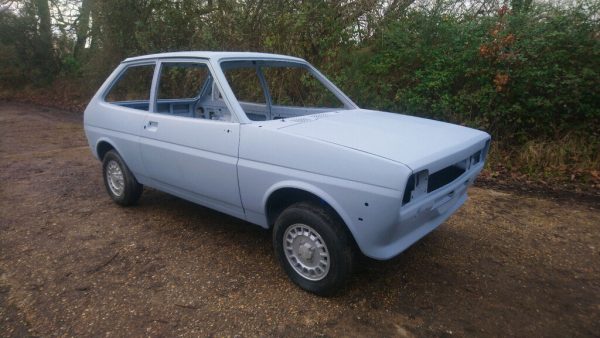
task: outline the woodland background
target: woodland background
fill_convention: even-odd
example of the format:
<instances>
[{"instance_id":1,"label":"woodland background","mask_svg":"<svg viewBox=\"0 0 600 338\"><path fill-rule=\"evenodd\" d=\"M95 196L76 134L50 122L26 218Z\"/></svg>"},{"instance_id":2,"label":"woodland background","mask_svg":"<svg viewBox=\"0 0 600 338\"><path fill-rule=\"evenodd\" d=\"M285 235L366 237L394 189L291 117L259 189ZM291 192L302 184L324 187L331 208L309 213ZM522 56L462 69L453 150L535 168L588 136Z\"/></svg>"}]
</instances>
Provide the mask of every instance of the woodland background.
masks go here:
<instances>
[{"instance_id":1,"label":"woodland background","mask_svg":"<svg viewBox=\"0 0 600 338\"><path fill-rule=\"evenodd\" d=\"M129 56L168 51L191 50L222 50L271 52L299 56L314 64L362 107L412 114L483 129L493 135L493 145L490 162L482 178L518 181L594 191L600 191L600 1L457 0L195 0L30 0L12 1L0 0L0 98L35 102L81 112L97 88L120 61Z\"/></svg>"}]
</instances>

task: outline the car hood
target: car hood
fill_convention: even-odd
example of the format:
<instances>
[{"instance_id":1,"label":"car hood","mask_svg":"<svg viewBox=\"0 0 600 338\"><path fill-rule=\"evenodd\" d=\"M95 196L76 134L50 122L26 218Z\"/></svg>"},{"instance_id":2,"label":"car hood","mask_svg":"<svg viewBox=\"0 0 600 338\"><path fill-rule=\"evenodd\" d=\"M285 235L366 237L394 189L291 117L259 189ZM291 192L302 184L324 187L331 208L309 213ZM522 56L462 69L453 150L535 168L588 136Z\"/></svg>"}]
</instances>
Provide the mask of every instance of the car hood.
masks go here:
<instances>
[{"instance_id":1,"label":"car hood","mask_svg":"<svg viewBox=\"0 0 600 338\"><path fill-rule=\"evenodd\" d=\"M287 119L285 125L280 127L281 131L303 137L315 139L364 152L404 164L413 170L421 169L438 160L449 157L453 154L481 149L489 138L487 133L477 130L457 125L421 118L399 114L359 109L304 116Z\"/></svg>"}]
</instances>

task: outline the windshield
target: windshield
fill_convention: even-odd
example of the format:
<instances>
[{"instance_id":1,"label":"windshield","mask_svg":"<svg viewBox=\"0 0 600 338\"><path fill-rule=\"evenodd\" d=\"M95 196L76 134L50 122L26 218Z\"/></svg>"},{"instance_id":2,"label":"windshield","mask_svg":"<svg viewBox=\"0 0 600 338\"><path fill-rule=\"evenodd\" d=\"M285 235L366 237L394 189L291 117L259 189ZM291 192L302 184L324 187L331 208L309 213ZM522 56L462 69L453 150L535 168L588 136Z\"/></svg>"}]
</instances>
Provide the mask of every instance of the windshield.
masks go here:
<instances>
[{"instance_id":1,"label":"windshield","mask_svg":"<svg viewBox=\"0 0 600 338\"><path fill-rule=\"evenodd\" d=\"M351 103L340 94L333 91L305 64L286 61L228 61L220 63L224 74L236 98L249 119L255 121L264 121L348 109L353 108Z\"/></svg>"}]
</instances>

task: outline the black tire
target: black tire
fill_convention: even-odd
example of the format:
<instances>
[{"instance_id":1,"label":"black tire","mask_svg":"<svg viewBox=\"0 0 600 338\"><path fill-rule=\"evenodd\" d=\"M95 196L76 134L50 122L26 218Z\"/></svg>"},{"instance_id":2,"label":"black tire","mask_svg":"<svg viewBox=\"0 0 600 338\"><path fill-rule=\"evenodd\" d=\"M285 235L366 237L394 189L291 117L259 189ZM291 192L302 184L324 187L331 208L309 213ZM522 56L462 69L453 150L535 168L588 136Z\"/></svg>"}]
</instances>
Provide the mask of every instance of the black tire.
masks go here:
<instances>
[{"instance_id":1,"label":"black tire","mask_svg":"<svg viewBox=\"0 0 600 338\"><path fill-rule=\"evenodd\" d=\"M139 199L143 190L143 186L137 181L120 156L116 151L110 150L105 155L103 159L103 176L105 187L110 197L118 204L124 206L134 205ZM121 190L115 188L111 188L111 185L108 173L108 166L115 162L122 174L123 181L123 185Z\"/></svg>"},{"instance_id":2,"label":"black tire","mask_svg":"<svg viewBox=\"0 0 600 338\"><path fill-rule=\"evenodd\" d=\"M330 296L342 289L352 272L354 258L353 241L343 222L328 208L309 202L299 202L285 209L276 220L273 233L273 243L276 255L279 261L289 278L300 287L305 290L321 296ZM306 225L315 230L325 243L328 253L329 271L319 280L311 280L296 271L285 252L284 237L288 228L292 231L299 224ZM310 261L315 262L311 252Z\"/></svg>"}]
</instances>

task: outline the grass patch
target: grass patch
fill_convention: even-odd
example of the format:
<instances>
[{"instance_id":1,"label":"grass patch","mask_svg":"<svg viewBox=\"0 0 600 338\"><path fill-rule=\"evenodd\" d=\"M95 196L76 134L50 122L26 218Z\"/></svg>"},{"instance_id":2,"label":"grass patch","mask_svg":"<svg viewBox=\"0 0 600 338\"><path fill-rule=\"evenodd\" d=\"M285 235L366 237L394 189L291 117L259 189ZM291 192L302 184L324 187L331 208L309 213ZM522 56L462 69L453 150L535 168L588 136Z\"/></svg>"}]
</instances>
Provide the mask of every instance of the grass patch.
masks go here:
<instances>
[{"instance_id":1,"label":"grass patch","mask_svg":"<svg viewBox=\"0 0 600 338\"><path fill-rule=\"evenodd\" d=\"M586 190L600 188L600 139L595 135L585 136L570 134L556 140L531 140L520 146L513 146L493 141L485 174L494 178L504 178L524 180L528 182L544 184L554 186L573 183L586 186Z\"/></svg>"}]
</instances>

